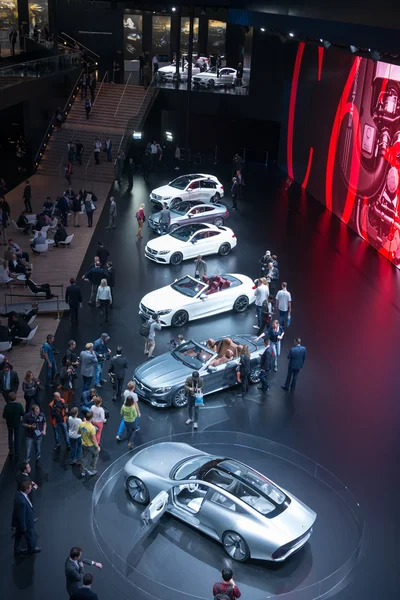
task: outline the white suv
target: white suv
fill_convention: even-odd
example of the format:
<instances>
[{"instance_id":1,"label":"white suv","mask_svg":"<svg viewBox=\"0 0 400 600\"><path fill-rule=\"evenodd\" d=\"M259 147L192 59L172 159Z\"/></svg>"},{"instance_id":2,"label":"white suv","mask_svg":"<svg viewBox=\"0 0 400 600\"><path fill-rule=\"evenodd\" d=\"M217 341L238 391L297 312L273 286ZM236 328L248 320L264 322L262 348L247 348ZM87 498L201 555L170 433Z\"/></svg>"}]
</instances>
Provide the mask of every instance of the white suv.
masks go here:
<instances>
[{"instance_id":1,"label":"white suv","mask_svg":"<svg viewBox=\"0 0 400 600\"><path fill-rule=\"evenodd\" d=\"M224 187L215 176L204 174L190 174L180 176L168 184L155 189L150 194L150 200L158 206L165 204L169 207L180 201L187 200L198 200L202 202L208 202L217 203L224 195Z\"/></svg>"}]
</instances>

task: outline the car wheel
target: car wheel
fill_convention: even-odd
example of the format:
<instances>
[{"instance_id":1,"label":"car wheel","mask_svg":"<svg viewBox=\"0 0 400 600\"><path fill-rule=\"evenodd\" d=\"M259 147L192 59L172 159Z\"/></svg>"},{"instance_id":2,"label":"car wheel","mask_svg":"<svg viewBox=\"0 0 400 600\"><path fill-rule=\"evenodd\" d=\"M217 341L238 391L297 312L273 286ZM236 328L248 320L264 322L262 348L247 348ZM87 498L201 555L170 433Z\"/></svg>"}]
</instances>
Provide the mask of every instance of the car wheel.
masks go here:
<instances>
[{"instance_id":1,"label":"car wheel","mask_svg":"<svg viewBox=\"0 0 400 600\"><path fill-rule=\"evenodd\" d=\"M183 310L181 310L176 312L172 318L171 323L172 327L182 327L186 325L189 319L188 313Z\"/></svg>"},{"instance_id":2,"label":"car wheel","mask_svg":"<svg viewBox=\"0 0 400 600\"><path fill-rule=\"evenodd\" d=\"M150 497L148 489L146 485L138 477L132 476L127 479L126 486L127 491L131 499L136 502L140 504L148 504Z\"/></svg>"},{"instance_id":3,"label":"car wheel","mask_svg":"<svg viewBox=\"0 0 400 600\"><path fill-rule=\"evenodd\" d=\"M217 192L210 198L210 202L214 204L219 202L220 198L220 194Z\"/></svg>"},{"instance_id":4,"label":"car wheel","mask_svg":"<svg viewBox=\"0 0 400 600\"><path fill-rule=\"evenodd\" d=\"M215 84L214 80L212 79L211 79L207 81L207 87L212 88L214 88Z\"/></svg>"},{"instance_id":5,"label":"car wheel","mask_svg":"<svg viewBox=\"0 0 400 600\"><path fill-rule=\"evenodd\" d=\"M243 295L238 297L235 301L233 308L234 312L239 313L244 312L247 308L249 305L249 300L247 296Z\"/></svg>"},{"instance_id":6,"label":"car wheel","mask_svg":"<svg viewBox=\"0 0 400 600\"><path fill-rule=\"evenodd\" d=\"M249 379L252 384L255 384L259 382L260 380L260 367L258 364L256 367L252 368L250 372Z\"/></svg>"},{"instance_id":7,"label":"car wheel","mask_svg":"<svg viewBox=\"0 0 400 600\"><path fill-rule=\"evenodd\" d=\"M170 259L170 264L171 264L175 266L179 265L182 261L183 260L183 256L182 253L177 252L173 254Z\"/></svg>"},{"instance_id":8,"label":"car wheel","mask_svg":"<svg viewBox=\"0 0 400 600\"><path fill-rule=\"evenodd\" d=\"M218 226L222 226L224 222L223 218L221 217L216 217L218 218L214 219L214 225Z\"/></svg>"},{"instance_id":9,"label":"car wheel","mask_svg":"<svg viewBox=\"0 0 400 600\"><path fill-rule=\"evenodd\" d=\"M233 531L228 531L223 534L222 538L222 542L225 552L233 559L240 562L243 562L249 559L250 553L247 543L241 535Z\"/></svg>"},{"instance_id":10,"label":"car wheel","mask_svg":"<svg viewBox=\"0 0 400 600\"><path fill-rule=\"evenodd\" d=\"M169 233L171 233L175 231L175 230L179 228L179 225L175 225L177 224L170 226L169 231Z\"/></svg>"},{"instance_id":11,"label":"car wheel","mask_svg":"<svg viewBox=\"0 0 400 600\"><path fill-rule=\"evenodd\" d=\"M172 399L171 405L176 408L181 408L187 405L188 400L187 399L187 394L185 389L181 387L175 394Z\"/></svg>"},{"instance_id":12,"label":"car wheel","mask_svg":"<svg viewBox=\"0 0 400 600\"><path fill-rule=\"evenodd\" d=\"M224 256L228 255L231 249L231 247L229 243L225 243L221 245L218 251L218 253L220 256Z\"/></svg>"}]
</instances>

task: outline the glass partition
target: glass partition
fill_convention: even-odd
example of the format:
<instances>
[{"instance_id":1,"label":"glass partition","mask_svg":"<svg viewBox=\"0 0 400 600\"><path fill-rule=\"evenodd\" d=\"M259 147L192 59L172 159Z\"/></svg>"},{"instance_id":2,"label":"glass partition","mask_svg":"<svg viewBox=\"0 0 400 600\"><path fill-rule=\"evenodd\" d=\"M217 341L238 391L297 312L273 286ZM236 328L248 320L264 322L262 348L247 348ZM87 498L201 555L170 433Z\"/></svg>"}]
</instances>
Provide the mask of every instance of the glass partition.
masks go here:
<instances>
[{"instance_id":1,"label":"glass partition","mask_svg":"<svg viewBox=\"0 0 400 600\"><path fill-rule=\"evenodd\" d=\"M0 87L2 88L22 82L27 78L33 78L44 77L60 71L70 69L79 65L79 53L68 53L68 54L53 56L44 58L34 61L29 61L17 64L4 68L0 69Z\"/></svg>"},{"instance_id":2,"label":"glass partition","mask_svg":"<svg viewBox=\"0 0 400 600\"><path fill-rule=\"evenodd\" d=\"M170 44L171 22L171 18L168 16L163 16L153 15L152 26L152 51L153 55L169 56L170 52Z\"/></svg>"},{"instance_id":3,"label":"glass partition","mask_svg":"<svg viewBox=\"0 0 400 600\"><path fill-rule=\"evenodd\" d=\"M138 60L139 56L142 51L142 15L137 14L133 14L126 10L124 16L124 60Z\"/></svg>"}]
</instances>

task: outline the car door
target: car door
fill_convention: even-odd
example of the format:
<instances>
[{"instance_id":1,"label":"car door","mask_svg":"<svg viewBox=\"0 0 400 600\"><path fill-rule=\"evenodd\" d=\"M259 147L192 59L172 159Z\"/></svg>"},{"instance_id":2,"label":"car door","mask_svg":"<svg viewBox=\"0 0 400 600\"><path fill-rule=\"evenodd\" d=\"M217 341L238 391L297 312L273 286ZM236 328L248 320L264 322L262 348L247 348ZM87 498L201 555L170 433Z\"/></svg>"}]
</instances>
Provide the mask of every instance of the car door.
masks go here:
<instances>
[{"instance_id":1,"label":"car door","mask_svg":"<svg viewBox=\"0 0 400 600\"><path fill-rule=\"evenodd\" d=\"M211 380L213 387L213 391L228 388L234 386L237 382L236 369L240 360L236 358L228 362L215 366L210 366L208 370L210 375L213 375Z\"/></svg>"},{"instance_id":2,"label":"car door","mask_svg":"<svg viewBox=\"0 0 400 600\"><path fill-rule=\"evenodd\" d=\"M220 232L211 230L204 230L204 231L197 232L193 238L193 248L195 249L195 253L193 256L213 254L217 253L219 248L219 242Z\"/></svg>"},{"instance_id":3,"label":"car door","mask_svg":"<svg viewBox=\"0 0 400 600\"><path fill-rule=\"evenodd\" d=\"M202 218L204 213L205 207L201 205L196 205L198 206L193 206L187 214L188 221L193 222L202 222Z\"/></svg>"},{"instance_id":4,"label":"car door","mask_svg":"<svg viewBox=\"0 0 400 600\"><path fill-rule=\"evenodd\" d=\"M209 202L211 197L212 198L215 194L216 190L216 185L214 181L208 180L204 180L200 181L200 191L201 201L204 202Z\"/></svg>"},{"instance_id":5,"label":"car door","mask_svg":"<svg viewBox=\"0 0 400 600\"><path fill-rule=\"evenodd\" d=\"M186 200L200 200L200 182L198 181L193 181L189 183L187 187L184 195Z\"/></svg>"}]
</instances>

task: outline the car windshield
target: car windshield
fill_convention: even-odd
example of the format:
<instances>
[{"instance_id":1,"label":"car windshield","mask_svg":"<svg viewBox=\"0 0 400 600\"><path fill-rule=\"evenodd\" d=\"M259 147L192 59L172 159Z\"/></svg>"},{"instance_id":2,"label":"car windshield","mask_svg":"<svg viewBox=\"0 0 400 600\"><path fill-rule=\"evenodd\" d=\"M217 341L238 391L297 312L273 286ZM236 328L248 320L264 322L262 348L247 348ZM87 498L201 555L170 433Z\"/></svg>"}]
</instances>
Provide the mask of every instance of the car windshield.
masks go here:
<instances>
[{"instance_id":1,"label":"car windshield","mask_svg":"<svg viewBox=\"0 0 400 600\"><path fill-rule=\"evenodd\" d=\"M267 497L276 505L280 505L286 500L286 495L280 490L270 481L265 477L259 474L246 466L231 460L226 460L219 463L219 467L223 468L245 482L249 483L252 487L257 489L261 494Z\"/></svg>"},{"instance_id":2,"label":"car windshield","mask_svg":"<svg viewBox=\"0 0 400 600\"><path fill-rule=\"evenodd\" d=\"M214 355L214 353L208 350L204 346L192 341L190 341L180 346L171 353L175 358L191 368L195 370L200 370L206 362L207 363Z\"/></svg>"},{"instance_id":3,"label":"car windshield","mask_svg":"<svg viewBox=\"0 0 400 600\"><path fill-rule=\"evenodd\" d=\"M188 202L181 202L173 206L173 208L170 208L170 211L177 214L182 215L186 214L186 212L190 209L192 205Z\"/></svg>"},{"instance_id":4,"label":"car windshield","mask_svg":"<svg viewBox=\"0 0 400 600\"><path fill-rule=\"evenodd\" d=\"M201 224L194 224L186 226L181 227L174 231L175 232L170 233L171 237L172 237L181 241L187 242L193 234L200 230L205 229L207 225L199 223Z\"/></svg>"},{"instance_id":5,"label":"car windshield","mask_svg":"<svg viewBox=\"0 0 400 600\"><path fill-rule=\"evenodd\" d=\"M200 292L206 290L206 284L200 282L188 276L185 276L173 283L171 286L172 289L186 296L190 297L194 297Z\"/></svg>"},{"instance_id":6,"label":"car windshield","mask_svg":"<svg viewBox=\"0 0 400 600\"><path fill-rule=\"evenodd\" d=\"M204 464L210 461L210 455L197 455L184 460L178 467L173 475L173 479L177 480L181 480L188 479L192 475L198 471Z\"/></svg>"},{"instance_id":7,"label":"car windshield","mask_svg":"<svg viewBox=\"0 0 400 600\"><path fill-rule=\"evenodd\" d=\"M169 183L169 186L179 190L185 190L187 186L192 180L197 178L197 175L192 176L188 175L186 176L181 176Z\"/></svg>"}]
</instances>

